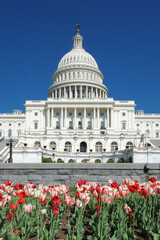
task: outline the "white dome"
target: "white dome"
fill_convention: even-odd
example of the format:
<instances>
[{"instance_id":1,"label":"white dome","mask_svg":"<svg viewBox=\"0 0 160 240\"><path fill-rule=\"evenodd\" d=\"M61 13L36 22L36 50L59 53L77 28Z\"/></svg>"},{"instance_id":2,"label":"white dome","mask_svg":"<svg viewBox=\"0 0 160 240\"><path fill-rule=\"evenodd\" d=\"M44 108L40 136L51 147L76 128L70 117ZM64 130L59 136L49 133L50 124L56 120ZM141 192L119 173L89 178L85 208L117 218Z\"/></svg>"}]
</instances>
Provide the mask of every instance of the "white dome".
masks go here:
<instances>
[{"instance_id":1,"label":"white dome","mask_svg":"<svg viewBox=\"0 0 160 240\"><path fill-rule=\"evenodd\" d=\"M72 50L62 57L62 58L59 63L58 68L59 69L66 66L79 64L84 65L82 64L98 69L98 66L94 58L88 53L83 49L79 49L73 48Z\"/></svg>"},{"instance_id":2,"label":"white dome","mask_svg":"<svg viewBox=\"0 0 160 240\"><path fill-rule=\"evenodd\" d=\"M78 64L83 65L97 69L98 69L98 66L94 58L87 52L83 49L82 44L83 37L79 34L79 29L77 29L76 34L73 38L73 46L72 50L62 57L62 58L59 63L58 68L59 69L67 66L76 65Z\"/></svg>"}]
</instances>

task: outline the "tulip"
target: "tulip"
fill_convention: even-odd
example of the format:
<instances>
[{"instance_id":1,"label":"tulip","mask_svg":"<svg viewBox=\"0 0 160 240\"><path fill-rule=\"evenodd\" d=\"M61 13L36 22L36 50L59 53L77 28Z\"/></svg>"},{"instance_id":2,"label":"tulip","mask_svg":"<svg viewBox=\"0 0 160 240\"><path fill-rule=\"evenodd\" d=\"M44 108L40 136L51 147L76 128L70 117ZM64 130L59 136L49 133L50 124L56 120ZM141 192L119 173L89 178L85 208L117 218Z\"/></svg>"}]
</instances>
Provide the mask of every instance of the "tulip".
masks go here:
<instances>
[{"instance_id":1,"label":"tulip","mask_svg":"<svg viewBox=\"0 0 160 240\"><path fill-rule=\"evenodd\" d=\"M32 209L32 205L30 204L24 204L24 206L23 207L25 212L27 213L31 213Z\"/></svg>"},{"instance_id":2,"label":"tulip","mask_svg":"<svg viewBox=\"0 0 160 240\"><path fill-rule=\"evenodd\" d=\"M123 206L124 211L128 214L131 214L132 212L131 208L130 208L126 203L124 208Z\"/></svg>"},{"instance_id":3,"label":"tulip","mask_svg":"<svg viewBox=\"0 0 160 240\"><path fill-rule=\"evenodd\" d=\"M76 202L76 206L77 208L81 208L83 205L81 200L77 199Z\"/></svg>"},{"instance_id":4,"label":"tulip","mask_svg":"<svg viewBox=\"0 0 160 240\"><path fill-rule=\"evenodd\" d=\"M42 214L46 214L47 213L47 209L41 209L40 212Z\"/></svg>"},{"instance_id":5,"label":"tulip","mask_svg":"<svg viewBox=\"0 0 160 240\"><path fill-rule=\"evenodd\" d=\"M10 204L10 207L11 211L15 210L16 212L17 208L17 204Z\"/></svg>"},{"instance_id":6,"label":"tulip","mask_svg":"<svg viewBox=\"0 0 160 240\"><path fill-rule=\"evenodd\" d=\"M40 202L41 201L45 201L46 199L46 195L48 194L40 194L39 197Z\"/></svg>"}]
</instances>

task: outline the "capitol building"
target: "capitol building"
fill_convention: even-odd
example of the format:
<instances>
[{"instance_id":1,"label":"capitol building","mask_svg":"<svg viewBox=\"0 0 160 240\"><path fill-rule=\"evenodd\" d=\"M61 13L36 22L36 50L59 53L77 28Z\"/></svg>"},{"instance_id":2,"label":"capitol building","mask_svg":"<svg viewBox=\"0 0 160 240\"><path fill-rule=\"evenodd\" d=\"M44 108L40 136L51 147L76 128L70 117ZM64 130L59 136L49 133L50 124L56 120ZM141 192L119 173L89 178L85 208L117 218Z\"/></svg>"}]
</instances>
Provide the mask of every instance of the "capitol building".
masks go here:
<instances>
[{"instance_id":1,"label":"capitol building","mask_svg":"<svg viewBox=\"0 0 160 240\"><path fill-rule=\"evenodd\" d=\"M73 48L66 54L61 59L55 72L52 77L52 84L48 90L48 96L47 100L34 100L25 102L25 113L19 110L15 110L10 114L0 113L0 161L6 162L9 156L9 147L6 146L6 142L11 138L13 139L13 162L41 162L42 157L53 157L56 162L60 161L69 162L80 162L84 161L94 162L98 161L105 162L112 159L114 163L121 158L126 159L130 158L134 162L144 162L142 161L160 162L160 114L145 114L143 110L135 111L135 102L131 100L120 101L108 97L108 89L103 83L104 77L100 70L96 61L83 47L83 38L79 31L79 25L77 22L76 29L76 33L73 39Z\"/></svg>"}]
</instances>

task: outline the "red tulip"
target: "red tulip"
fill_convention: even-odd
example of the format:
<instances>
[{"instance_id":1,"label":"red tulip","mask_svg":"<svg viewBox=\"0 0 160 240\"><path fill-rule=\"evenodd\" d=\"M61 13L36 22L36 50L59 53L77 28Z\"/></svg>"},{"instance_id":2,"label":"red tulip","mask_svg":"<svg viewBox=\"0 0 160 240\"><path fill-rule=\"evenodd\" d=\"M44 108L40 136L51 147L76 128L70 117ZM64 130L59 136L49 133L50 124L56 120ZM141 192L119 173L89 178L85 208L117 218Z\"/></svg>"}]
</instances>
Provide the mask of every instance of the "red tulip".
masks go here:
<instances>
[{"instance_id":1,"label":"red tulip","mask_svg":"<svg viewBox=\"0 0 160 240\"><path fill-rule=\"evenodd\" d=\"M15 210L16 212L17 208L17 204L10 204L10 207L11 211Z\"/></svg>"}]
</instances>

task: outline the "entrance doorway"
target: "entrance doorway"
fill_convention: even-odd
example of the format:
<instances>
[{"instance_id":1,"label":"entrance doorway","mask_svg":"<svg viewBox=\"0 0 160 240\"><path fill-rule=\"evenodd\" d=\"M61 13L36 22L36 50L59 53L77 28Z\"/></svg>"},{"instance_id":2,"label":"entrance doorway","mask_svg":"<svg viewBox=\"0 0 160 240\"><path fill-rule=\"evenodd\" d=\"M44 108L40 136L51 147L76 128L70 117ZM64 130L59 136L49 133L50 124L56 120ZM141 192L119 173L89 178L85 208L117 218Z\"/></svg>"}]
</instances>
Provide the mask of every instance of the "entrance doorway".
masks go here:
<instances>
[{"instance_id":1,"label":"entrance doorway","mask_svg":"<svg viewBox=\"0 0 160 240\"><path fill-rule=\"evenodd\" d=\"M86 152L87 150L87 146L86 142L81 142L80 145L80 152Z\"/></svg>"}]
</instances>

